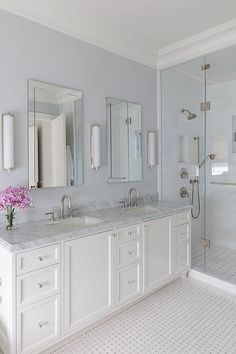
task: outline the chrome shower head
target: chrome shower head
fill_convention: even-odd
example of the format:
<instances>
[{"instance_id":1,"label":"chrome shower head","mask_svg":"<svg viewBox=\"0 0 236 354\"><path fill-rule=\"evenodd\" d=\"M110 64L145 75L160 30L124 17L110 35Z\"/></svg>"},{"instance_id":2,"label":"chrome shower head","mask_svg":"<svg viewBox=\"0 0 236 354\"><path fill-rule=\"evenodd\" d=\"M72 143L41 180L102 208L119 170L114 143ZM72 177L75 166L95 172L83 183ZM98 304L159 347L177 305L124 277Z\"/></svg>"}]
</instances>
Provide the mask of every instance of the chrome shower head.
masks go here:
<instances>
[{"instance_id":1,"label":"chrome shower head","mask_svg":"<svg viewBox=\"0 0 236 354\"><path fill-rule=\"evenodd\" d=\"M182 113L187 113L188 114L187 117L188 120L192 120L196 118L197 116L197 115L193 113L186 109L182 109Z\"/></svg>"}]
</instances>

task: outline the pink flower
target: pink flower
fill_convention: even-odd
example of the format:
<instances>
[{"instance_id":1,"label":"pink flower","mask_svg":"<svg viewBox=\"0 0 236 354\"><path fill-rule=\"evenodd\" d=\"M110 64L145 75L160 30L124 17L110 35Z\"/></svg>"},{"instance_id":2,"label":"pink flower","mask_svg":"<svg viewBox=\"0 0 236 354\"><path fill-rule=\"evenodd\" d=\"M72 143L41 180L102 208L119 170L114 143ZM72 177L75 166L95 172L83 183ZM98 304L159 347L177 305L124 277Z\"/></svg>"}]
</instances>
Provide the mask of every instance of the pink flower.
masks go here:
<instances>
[{"instance_id":1,"label":"pink flower","mask_svg":"<svg viewBox=\"0 0 236 354\"><path fill-rule=\"evenodd\" d=\"M5 210L10 207L13 208L20 208L22 209L30 207L32 204L32 200L29 193L29 189L26 187L12 187L10 186L0 192L0 211Z\"/></svg>"}]
</instances>

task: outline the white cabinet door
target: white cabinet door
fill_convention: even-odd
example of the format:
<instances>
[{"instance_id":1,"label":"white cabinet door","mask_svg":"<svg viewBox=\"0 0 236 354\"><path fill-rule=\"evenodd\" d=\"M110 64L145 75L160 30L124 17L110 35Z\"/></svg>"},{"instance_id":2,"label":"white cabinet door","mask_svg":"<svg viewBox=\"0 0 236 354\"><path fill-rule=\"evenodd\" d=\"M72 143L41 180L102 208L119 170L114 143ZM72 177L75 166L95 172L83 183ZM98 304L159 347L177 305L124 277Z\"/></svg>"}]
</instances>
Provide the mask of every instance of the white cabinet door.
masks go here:
<instances>
[{"instance_id":1,"label":"white cabinet door","mask_svg":"<svg viewBox=\"0 0 236 354\"><path fill-rule=\"evenodd\" d=\"M111 233L102 233L97 235L69 241L65 243L65 329L67 333L80 329L94 321L102 317L113 310L114 302L114 282L113 278L114 274L113 239Z\"/></svg>"},{"instance_id":2,"label":"white cabinet door","mask_svg":"<svg viewBox=\"0 0 236 354\"><path fill-rule=\"evenodd\" d=\"M144 226L144 291L147 292L155 289L166 282L172 277L171 274L171 219L168 217L153 220L145 223Z\"/></svg>"}]
</instances>

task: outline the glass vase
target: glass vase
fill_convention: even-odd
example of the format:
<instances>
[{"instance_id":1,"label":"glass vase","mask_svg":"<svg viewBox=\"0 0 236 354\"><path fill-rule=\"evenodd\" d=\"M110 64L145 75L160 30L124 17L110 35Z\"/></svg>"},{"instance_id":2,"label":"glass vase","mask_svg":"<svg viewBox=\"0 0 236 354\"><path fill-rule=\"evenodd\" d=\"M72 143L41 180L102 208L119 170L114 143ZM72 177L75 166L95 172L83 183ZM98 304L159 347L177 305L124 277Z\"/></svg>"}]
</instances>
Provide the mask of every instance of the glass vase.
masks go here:
<instances>
[{"instance_id":1,"label":"glass vase","mask_svg":"<svg viewBox=\"0 0 236 354\"><path fill-rule=\"evenodd\" d=\"M7 221L6 226L6 230L12 230L16 229L16 226L14 224L15 213L15 209L11 207L7 207L6 218Z\"/></svg>"}]
</instances>

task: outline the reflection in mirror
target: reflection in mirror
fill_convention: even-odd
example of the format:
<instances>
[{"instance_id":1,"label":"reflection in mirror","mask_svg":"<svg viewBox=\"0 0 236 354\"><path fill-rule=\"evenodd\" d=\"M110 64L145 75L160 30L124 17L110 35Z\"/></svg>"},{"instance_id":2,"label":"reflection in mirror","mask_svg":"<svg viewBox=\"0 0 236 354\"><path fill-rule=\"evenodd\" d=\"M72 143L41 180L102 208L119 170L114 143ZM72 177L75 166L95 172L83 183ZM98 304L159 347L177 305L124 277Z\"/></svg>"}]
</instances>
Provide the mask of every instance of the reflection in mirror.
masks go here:
<instances>
[{"instance_id":1,"label":"reflection in mirror","mask_svg":"<svg viewBox=\"0 0 236 354\"><path fill-rule=\"evenodd\" d=\"M28 101L29 154L29 188L40 188L78 185L83 183L82 146L82 122L83 118L82 113L82 93L83 92L36 81L29 80Z\"/></svg>"},{"instance_id":2,"label":"reflection in mirror","mask_svg":"<svg viewBox=\"0 0 236 354\"><path fill-rule=\"evenodd\" d=\"M109 173L108 182L116 182L139 181L142 179L142 147L141 143L142 138L141 131L141 105L111 98L107 98L107 110L108 132L108 159Z\"/></svg>"}]
</instances>

